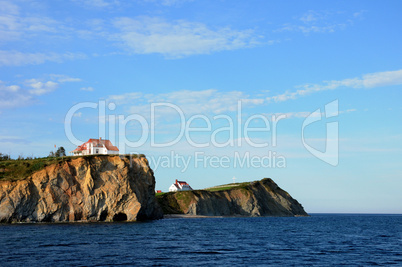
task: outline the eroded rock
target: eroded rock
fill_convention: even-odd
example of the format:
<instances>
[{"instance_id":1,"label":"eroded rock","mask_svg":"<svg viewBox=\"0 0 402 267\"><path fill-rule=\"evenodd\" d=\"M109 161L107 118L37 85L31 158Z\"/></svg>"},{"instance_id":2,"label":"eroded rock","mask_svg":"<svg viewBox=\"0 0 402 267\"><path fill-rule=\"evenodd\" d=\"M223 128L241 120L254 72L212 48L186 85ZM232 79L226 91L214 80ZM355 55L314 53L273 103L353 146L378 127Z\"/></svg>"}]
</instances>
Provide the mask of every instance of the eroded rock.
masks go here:
<instances>
[{"instance_id":1,"label":"eroded rock","mask_svg":"<svg viewBox=\"0 0 402 267\"><path fill-rule=\"evenodd\" d=\"M61 222L84 221L131 221L153 219L160 219L163 215L161 210L157 203L154 195L155 183L155 178L146 158L142 157L134 159L117 156L98 155L74 158L47 167L35 173L31 176L23 180L13 181L0 181L0 222Z\"/></svg>"},{"instance_id":2,"label":"eroded rock","mask_svg":"<svg viewBox=\"0 0 402 267\"><path fill-rule=\"evenodd\" d=\"M217 216L251 216L255 217L262 216L308 216L301 204L278 186L272 179L268 178L259 181L253 182L247 185L244 185L225 190L212 192L205 190L183 191L182 192L168 193L158 197L158 201L163 209L165 214L181 214L194 215Z\"/></svg>"}]
</instances>

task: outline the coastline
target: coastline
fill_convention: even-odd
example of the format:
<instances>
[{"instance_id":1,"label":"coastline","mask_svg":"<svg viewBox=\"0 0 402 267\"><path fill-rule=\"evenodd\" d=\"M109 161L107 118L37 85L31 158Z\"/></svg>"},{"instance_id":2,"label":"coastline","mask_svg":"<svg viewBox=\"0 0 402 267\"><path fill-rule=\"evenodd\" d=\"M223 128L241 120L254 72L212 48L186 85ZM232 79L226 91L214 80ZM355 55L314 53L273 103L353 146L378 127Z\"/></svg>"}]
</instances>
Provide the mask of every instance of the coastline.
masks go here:
<instances>
[{"instance_id":1,"label":"coastline","mask_svg":"<svg viewBox=\"0 0 402 267\"><path fill-rule=\"evenodd\" d=\"M223 218L226 216L212 216L200 215L196 215L178 214L165 214L163 217L163 219L169 219L186 218ZM234 215L233 217L235 217Z\"/></svg>"},{"instance_id":2,"label":"coastline","mask_svg":"<svg viewBox=\"0 0 402 267\"><path fill-rule=\"evenodd\" d=\"M201 218L252 218L271 217L312 217L309 215L304 215L284 216L244 216L240 215L222 216L215 216L199 215L179 214L164 214L163 218L161 219L176 219L180 218L182 219Z\"/></svg>"}]
</instances>

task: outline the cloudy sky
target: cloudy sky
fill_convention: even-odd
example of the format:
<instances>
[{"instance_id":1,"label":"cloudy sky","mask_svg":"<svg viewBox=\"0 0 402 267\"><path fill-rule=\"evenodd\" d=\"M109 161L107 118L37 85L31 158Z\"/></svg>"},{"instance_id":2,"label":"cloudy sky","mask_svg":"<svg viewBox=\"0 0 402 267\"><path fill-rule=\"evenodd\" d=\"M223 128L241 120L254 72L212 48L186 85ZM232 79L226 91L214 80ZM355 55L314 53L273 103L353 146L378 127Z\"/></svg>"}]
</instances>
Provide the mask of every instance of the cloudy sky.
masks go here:
<instances>
[{"instance_id":1,"label":"cloudy sky","mask_svg":"<svg viewBox=\"0 0 402 267\"><path fill-rule=\"evenodd\" d=\"M69 151L90 138L108 138L125 153L145 153L155 171L157 188L166 191L174 179L187 180L195 189L237 181L250 181L270 177L302 203L308 212L359 212L402 213L402 122L402 62L401 1L335 1L195 0L11 0L0 0L0 142L0 152L18 156L47 156L54 146L63 146Z\"/></svg>"}]
</instances>

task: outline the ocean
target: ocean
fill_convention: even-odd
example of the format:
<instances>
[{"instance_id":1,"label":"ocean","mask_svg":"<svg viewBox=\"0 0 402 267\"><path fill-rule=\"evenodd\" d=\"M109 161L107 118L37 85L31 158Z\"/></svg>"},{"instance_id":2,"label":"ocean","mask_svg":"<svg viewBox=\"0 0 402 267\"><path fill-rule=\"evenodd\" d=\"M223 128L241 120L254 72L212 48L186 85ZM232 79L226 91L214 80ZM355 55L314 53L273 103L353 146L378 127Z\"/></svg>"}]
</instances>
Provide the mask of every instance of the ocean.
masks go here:
<instances>
[{"instance_id":1,"label":"ocean","mask_svg":"<svg viewBox=\"0 0 402 267\"><path fill-rule=\"evenodd\" d=\"M143 265L175 266L180 265L303 265L316 266L339 265L402 265L402 215L321 214L312 214L312 217L270 217L248 218L202 218L168 219L146 222L124 223L80 223L58 224L26 224L0 225L0 266L98 266Z\"/></svg>"}]
</instances>

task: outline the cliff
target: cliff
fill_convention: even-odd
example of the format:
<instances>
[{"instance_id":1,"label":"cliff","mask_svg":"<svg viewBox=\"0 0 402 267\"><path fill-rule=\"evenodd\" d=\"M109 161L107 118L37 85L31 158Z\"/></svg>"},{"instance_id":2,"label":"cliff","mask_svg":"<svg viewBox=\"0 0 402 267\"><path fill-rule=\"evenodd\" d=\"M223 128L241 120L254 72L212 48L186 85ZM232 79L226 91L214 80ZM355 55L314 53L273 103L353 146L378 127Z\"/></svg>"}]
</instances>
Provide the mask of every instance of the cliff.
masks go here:
<instances>
[{"instance_id":1,"label":"cliff","mask_svg":"<svg viewBox=\"0 0 402 267\"><path fill-rule=\"evenodd\" d=\"M163 216L162 212L156 201L154 192L155 184L155 178L146 158L142 156L131 160L127 157L99 155L63 159L54 164L47 166L25 178L17 181L0 181L0 222L61 222L84 221L131 221L153 219L158 219Z\"/></svg>"},{"instance_id":2,"label":"cliff","mask_svg":"<svg viewBox=\"0 0 402 267\"><path fill-rule=\"evenodd\" d=\"M231 187L215 188L210 190L204 190L184 191L164 194L157 196L158 201L162 208L165 214L180 214L195 215L220 216L308 216L299 202L291 197L287 192L283 190L271 179L265 178L263 180Z\"/></svg>"}]
</instances>

